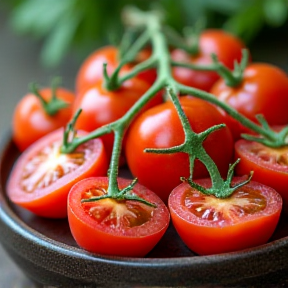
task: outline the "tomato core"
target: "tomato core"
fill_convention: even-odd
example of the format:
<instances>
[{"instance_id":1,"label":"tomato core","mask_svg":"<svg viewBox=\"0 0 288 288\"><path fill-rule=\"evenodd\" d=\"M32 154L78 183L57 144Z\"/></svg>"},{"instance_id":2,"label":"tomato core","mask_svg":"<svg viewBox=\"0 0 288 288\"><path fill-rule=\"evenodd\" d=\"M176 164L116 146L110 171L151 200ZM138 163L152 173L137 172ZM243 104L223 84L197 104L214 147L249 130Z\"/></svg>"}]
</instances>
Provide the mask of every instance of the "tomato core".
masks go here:
<instances>
[{"instance_id":1,"label":"tomato core","mask_svg":"<svg viewBox=\"0 0 288 288\"><path fill-rule=\"evenodd\" d=\"M236 222L238 219L243 217L248 214L253 214L261 211L265 209L267 202L265 198L258 189L253 190L243 187L235 191L229 198L223 199L219 199L212 195L205 195L197 191L191 189L187 190L185 194L183 194L182 205L186 207L189 211L199 218L215 222L231 221L231 223Z\"/></svg>"},{"instance_id":2,"label":"tomato core","mask_svg":"<svg viewBox=\"0 0 288 288\"><path fill-rule=\"evenodd\" d=\"M81 204L82 208L86 213L100 224L114 228L118 229L139 226L147 222L152 218L153 214L153 208L147 207L143 207L144 204L135 201L117 200L112 199L108 198L109 199L103 199L93 202L85 202ZM90 199L90 198L106 194L106 191L102 188L92 188L82 194L82 199Z\"/></svg>"}]
</instances>

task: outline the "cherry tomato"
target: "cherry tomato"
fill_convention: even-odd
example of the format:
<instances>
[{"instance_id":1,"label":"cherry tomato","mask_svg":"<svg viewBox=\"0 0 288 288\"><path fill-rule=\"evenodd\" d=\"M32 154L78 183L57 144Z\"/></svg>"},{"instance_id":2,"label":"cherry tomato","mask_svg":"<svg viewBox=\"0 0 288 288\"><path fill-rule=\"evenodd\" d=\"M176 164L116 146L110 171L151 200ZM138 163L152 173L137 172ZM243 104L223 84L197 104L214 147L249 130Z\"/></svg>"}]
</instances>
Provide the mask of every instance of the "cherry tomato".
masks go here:
<instances>
[{"instance_id":1,"label":"cherry tomato","mask_svg":"<svg viewBox=\"0 0 288 288\"><path fill-rule=\"evenodd\" d=\"M95 51L84 61L79 70L76 77L76 89L77 95L92 85L103 79L103 64L107 62L107 69L108 75L111 75L119 63L118 55L118 51L116 47L112 46L105 46ZM145 60L149 58L151 54L151 50L146 49L141 51L140 51L135 60L135 63L128 64L121 68L121 73L125 73L132 69L133 69L134 65ZM138 78L147 82L152 85L157 76L154 68L138 73L137 78Z\"/></svg>"},{"instance_id":2,"label":"cherry tomato","mask_svg":"<svg viewBox=\"0 0 288 288\"><path fill-rule=\"evenodd\" d=\"M256 182L252 181L238 189L229 197L225 199L220 199L213 196L208 196L192 188L186 183L181 184L173 190L169 198L169 207L173 224L185 244L192 250L198 254L203 255L215 254L235 251L258 246L267 242L274 232L280 216L282 205L282 200L280 195L272 188ZM211 179L198 180L197 183L207 188L211 186ZM237 183L239 179L233 182Z\"/></svg>"},{"instance_id":3,"label":"cherry tomato","mask_svg":"<svg viewBox=\"0 0 288 288\"><path fill-rule=\"evenodd\" d=\"M77 94L88 87L94 84L103 78L103 64L107 62L107 71L109 76L119 64L118 57L118 52L116 47L112 46L105 46L95 51L84 61L79 70L76 77L76 90Z\"/></svg>"},{"instance_id":4,"label":"cherry tomato","mask_svg":"<svg viewBox=\"0 0 288 288\"><path fill-rule=\"evenodd\" d=\"M108 164L103 144L100 139L91 140L80 146L72 154L61 154L59 149L62 142L63 131L61 129L50 133L37 141L21 154L14 166L9 178L7 186L7 194L11 201L23 207L40 216L52 218L62 218L67 216L67 196L70 189L75 183L84 178L99 175L106 175ZM86 133L78 131L79 136Z\"/></svg>"},{"instance_id":5,"label":"cherry tomato","mask_svg":"<svg viewBox=\"0 0 288 288\"><path fill-rule=\"evenodd\" d=\"M251 171L254 171L253 178L254 180L262 183L275 189L282 196L284 204L283 209L286 212L288 212L288 147L280 148L272 148L268 147L256 142L253 142L242 139L235 143L235 156L242 159L236 167L236 175L243 175L247 174Z\"/></svg>"},{"instance_id":6,"label":"cherry tomato","mask_svg":"<svg viewBox=\"0 0 288 288\"><path fill-rule=\"evenodd\" d=\"M288 115L286 107L288 107L288 78L285 72L278 68L272 65L263 63L251 63L245 70L241 84L235 87L228 87L222 79L221 79L215 83L215 84L211 89L211 93L215 95L221 101L225 102L252 121L257 122L255 115L262 114L270 125L283 125L288 123ZM243 127L241 131L246 133L247 129Z\"/></svg>"},{"instance_id":7,"label":"cherry tomato","mask_svg":"<svg viewBox=\"0 0 288 288\"><path fill-rule=\"evenodd\" d=\"M124 82L118 90L113 91L109 91L104 88L103 81L100 80L88 89L79 94L74 104L74 113L80 108L82 108L82 112L79 117L76 123L76 128L90 132L104 125L115 121L123 116L133 105L149 88L149 84L146 82L136 78L134 78ZM112 133L102 136L108 157L112 153L114 135ZM157 95L146 105L144 109L151 107L158 104L162 101L161 95Z\"/></svg>"},{"instance_id":8,"label":"cherry tomato","mask_svg":"<svg viewBox=\"0 0 288 288\"><path fill-rule=\"evenodd\" d=\"M108 255L118 256L139 257L144 256L153 248L163 235L168 227L170 216L167 208L158 196L140 184L136 184L133 189L133 193L156 205L156 209L145 204L136 201L126 200L118 201L111 199L103 199L96 202L91 202L81 203L81 199L89 199L94 196L105 195L108 187L108 179L105 177L95 177L82 180L72 187L68 197L68 218L70 227L72 234L79 246L91 252ZM118 178L119 189L122 189L130 184L130 180Z\"/></svg>"},{"instance_id":9,"label":"cherry tomato","mask_svg":"<svg viewBox=\"0 0 288 288\"><path fill-rule=\"evenodd\" d=\"M171 102L166 102L148 110L138 117L131 126L128 132L125 150L128 165L133 175L138 178L140 183L159 195L164 202L167 202L168 197L173 188L180 184L180 177L189 177L189 159L186 153L163 154L145 153L144 148L164 148L179 145L184 142L184 132L178 115L175 108ZM202 132L214 125L223 123L223 115L212 105L202 100L191 97L181 97L180 101L184 111L188 118L191 126L196 133ZM215 132L208 136L204 143L204 147L209 155L216 163L222 175L226 176L227 170L233 154L233 141L231 131L226 127ZM204 165L196 160L194 171L194 178L200 178L207 177L208 173Z\"/></svg>"},{"instance_id":10,"label":"cherry tomato","mask_svg":"<svg viewBox=\"0 0 288 288\"><path fill-rule=\"evenodd\" d=\"M206 30L201 33L199 41L199 52L197 55L193 56L180 49L175 49L171 54L171 58L175 61L182 62L186 62L199 65L208 65L212 63L211 54L213 53L217 55L220 62L221 62L226 66L231 69L234 67L234 61L240 62L242 55L242 49L245 47L241 40L230 34L221 30L212 29L210 30ZM209 91L215 81L219 79L219 75L215 72L207 71L198 71L180 67L173 67L173 77L179 82L185 85L201 89L202 90Z\"/></svg>"},{"instance_id":11,"label":"cherry tomato","mask_svg":"<svg viewBox=\"0 0 288 288\"><path fill-rule=\"evenodd\" d=\"M28 147L37 140L47 134L67 124L72 115L72 104L74 101L74 93L62 88L56 89L57 98L67 102L68 106L59 110L55 115L49 116L45 111L41 102L34 94L30 93L24 96L17 105L13 114L12 129L13 139L20 151L24 151ZM52 96L52 92L51 88L46 88L38 90L40 94L44 100L49 101Z\"/></svg>"}]
</instances>

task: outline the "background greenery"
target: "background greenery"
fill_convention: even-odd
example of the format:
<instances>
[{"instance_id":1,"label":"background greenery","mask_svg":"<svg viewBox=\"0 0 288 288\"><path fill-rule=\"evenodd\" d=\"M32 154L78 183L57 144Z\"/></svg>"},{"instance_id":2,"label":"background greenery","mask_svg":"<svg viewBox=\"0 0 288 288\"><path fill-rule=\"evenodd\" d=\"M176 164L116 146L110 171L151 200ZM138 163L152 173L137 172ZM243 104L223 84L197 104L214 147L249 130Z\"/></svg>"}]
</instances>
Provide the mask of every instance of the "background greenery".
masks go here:
<instances>
[{"instance_id":1,"label":"background greenery","mask_svg":"<svg viewBox=\"0 0 288 288\"><path fill-rule=\"evenodd\" d=\"M42 43L42 48L40 57L42 65L49 67L57 66L69 51L73 53L82 59L99 46L112 40L117 41L122 32L121 17L121 9L127 5L134 5L146 10L151 8L162 9L165 13L167 22L180 32L186 26L190 26L200 19L205 21L207 27L221 27L241 37L246 43L253 40L264 29L287 25L288 9L288 0L282 0L2 0L9 12L9 23L16 33L33 37Z\"/></svg>"}]
</instances>

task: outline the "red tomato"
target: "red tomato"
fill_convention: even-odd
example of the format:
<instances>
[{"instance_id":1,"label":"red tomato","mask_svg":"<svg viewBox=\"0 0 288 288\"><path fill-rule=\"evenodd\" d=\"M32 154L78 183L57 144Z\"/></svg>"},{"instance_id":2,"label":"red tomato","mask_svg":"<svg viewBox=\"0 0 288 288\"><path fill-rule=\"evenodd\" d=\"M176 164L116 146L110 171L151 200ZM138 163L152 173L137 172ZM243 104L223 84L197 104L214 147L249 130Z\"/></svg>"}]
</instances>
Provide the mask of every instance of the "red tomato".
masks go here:
<instances>
[{"instance_id":1,"label":"red tomato","mask_svg":"<svg viewBox=\"0 0 288 288\"><path fill-rule=\"evenodd\" d=\"M62 218L67 216L67 196L70 189L75 183L84 178L99 175L105 175L108 165L103 143L100 139L91 140L77 148L73 153L67 154L61 154L59 150L62 141L63 131L61 129L50 133L39 140L29 147L25 152L21 154L14 166L9 178L7 186L7 194L11 201L23 207L40 216L52 218ZM80 137L84 132L79 131Z\"/></svg>"},{"instance_id":2,"label":"red tomato","mask_svg":"<svg viewBox=\"0 0 288 288\"><path fill-rule=\"evenodd\" d=\"M103 64L107 62L107 69L108 75L111 75L119 63L118 55L118 51L116 47L112 46L106 46L96 50L90 55L83 63L80 68L76 77L76 90L77 94L82 92L89 87L99 81L103 79ZM146 49L141 51L140 51L134 63L126 65L121 68L121 73L125 73L132 69L134 65L145 60L149 58L151 54L151 50ZM138 74L136 77L147 82L152 85L157 76L155 69L149 69Z\"/></svg>"},{"instance_id":3,"label":"red tomato","mask_svg":"<svg viewBox=\"0 0 288 288\"><path fill-rule=\"evenodd\" d=\"M75 98L73 93L63 88L59 88L56 90L57 98L67 102L68 106L59 110L54 116L49 116L45 111L40 100L32 93L25 95L17 105L13 114L12 129L13 139L20 151L24 151L29 146L37 140L47 134L67 124L72 115L72 104ZM38 91L45 101L49 101L52 96L52 92L51 88L45 88Z\"/></svg>"},{"instance_id":4,"label":"red tomato","mask_svg":"<svg viewBox=\"0 0 288 288\"><path fill-rule=\"evenodd\" d=\"M76 122L76 128L90 132L104 125L115 121L123 116L133 105L149 88L149 84L146 82L136 78L134 78L124 82L120 88L114 91L109 91L104 88L102 79L86 90L79 94L74 104L74 113L80 108L82 108L82 112ZM112 153L114 135L112 133L102 137L108 157ZM146 105L144 109L151 107L158 104L162 101L161 95L157 95Z\"/></svg>"},{"instance_id":5,"label":"red tomato","mask_svg":"<svg viewBox=\"0 0 288 288\"><path fill-rule=\"evenodd\" d=\"M112 46L105 46L95 51L84 61L79 70L76 77L76 92L79 93L84 89L94 84L103 78L103 64L107 62L107 71L109 76L115 69L119 65L118 56L118 52L116 47Z\"/></svg>"},{"instance_id":6,"label":"red tomato","mask_svg":"<svg viewBox=\"0 0 288 288\"><path fill-rule=\"evenodd\" d=\"M168 227L170 216L167 208L158 196L140 184L136 184L133 189L133 193L157 205L156 209L139 202L128 200L118 201L111 199L100 200L96 202L91 202L81 203L81 199L88 199L94 196L99 196L106 193L108 186L108 179L103 177L96 177L83 180L75 185L71 190L68 197L68 218L70 227L72 234L79 246L91 252L107 255L119 256L136 257L145 256L157 243L163 235ZM118 178L119 189L122 189L130 184L130 180Z\"/></svg>"},{"instance_id":7,"label":"red tomato","mask_svg":"<svg viewBox=\"0 0 288 288\"><path fill-rule=\"evenodd\" d=\"M252 121L257 122L255 115L262 114L270 125L283 125L288 123L288 115L286 107L288 107L288 78L285 72L278 68L269 64L259 63L252 63L245 69L242 83L236 87L230 87L225 84L224 80L220 79L212 88L210 92L216 96L221 101L225 102ZM246 132L248 130L243 127L242 131Z\"/></svg>"},{"instance_id":8,"label":"red tomato","mask_svg":"<svg viewBox=\"0 0 288 288\"><path fill-rule=\"evenodd\" d=\"M189 162L187 153L161 154L147 153L143 152L145 148L164 148L179 145L184 142L184 132L178 115L175 108L171 102L166 102L148 110L138 117L131 126L128 132L126 145L125 149L128 165L133 175L138 178L140 183L147 187L159 195L164 202L167 202L168 197L173 188L180 184L180 176L189 177ZM180 99L184 111L187 116L194 131L200 133L214 125L223 123L223 116L214 106L202 100L191 97L183 97ZM222 175L226 175L233 152L233 142L230 130L226 127L209 135L205 141L204 146L207 152L216 163ZM200 178L207 177L208 173L204 165L196 160L194 171L194 178Z\"/></svg>"},{"instance_id":9,"label":"red tomato","mask_svg":"<svg viewBox=\"0 0 288 288\"><path fill-rule=\"evenodd\" d=\"M272 235L275 229L279 219L282 206L282 201L281 197L274 189L259 183L253 181L238 189L229 197L225 199L220 199L213 196L207 196L192 188L186 183L181 184L173 190L169 198L169 207L173 223L178 233L186 245L192 250L198 254L203 255L215 254L235 251L257 246L266 243ZM196 181L201 185L207 188L211 186L211 179ZM233 183L239 182L239 178Z\"/></svg>"},{"instance_id":10,"label":"red tomato","mask_svg":"<svg viewBox=\"0 0 288 288\"><path fill-rule=\"evenodd\" d=\"M221 30L211 29L213 30L206 30L201 33L199 43L199 53L194 56L187 54L184 50L178 49L172 51L171 56L174 61L185 62L200 65L208 65L212 63L211 54L213 53L217 55L220 62L221 62L226 66L231 69L234 67L234 61L240 62L242 55L242 49L245 47L241 40L230 34ZM173 75L175 80L185 85L201 89L202 90L209 91L212 86L219 77L219 75L215 72L193 70L181 67L173 67Z\"/></svg>"},{"instance_id":11,"label":"red tomato","mask_svg":"<svg viewBox=\"0 0 288 288\"><path fill-rule=\"evenodd\" d=\"M243 139L235 142L235 157L242 159L236 167L236 175L243 175L247 174L251 171L254 171L253 178L254 180L262 183L275 189L279 193L280 193L283 199L284 205L283 207L285 212L288 212L288 147L280 148L273 148L267 147L261 144L256 142L251 142Z\"/></svg>"}]
</instances>

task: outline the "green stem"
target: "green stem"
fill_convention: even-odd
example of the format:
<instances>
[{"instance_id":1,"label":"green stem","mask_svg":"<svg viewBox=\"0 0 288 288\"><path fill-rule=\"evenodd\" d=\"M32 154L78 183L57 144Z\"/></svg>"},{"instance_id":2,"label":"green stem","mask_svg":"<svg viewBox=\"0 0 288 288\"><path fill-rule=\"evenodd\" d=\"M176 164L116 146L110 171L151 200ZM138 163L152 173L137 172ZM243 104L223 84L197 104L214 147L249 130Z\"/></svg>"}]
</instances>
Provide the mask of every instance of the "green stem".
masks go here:
<instances>
[{"instance_id":1,"label":"green stem","mask_svg":"<svg viewBox=\"0 0 288 288\"><path fill-rule=\"evenodd\" d=\"M57 98L57 89L59 85L60 81L59 77L52 79L51 91L52 95L50 100L46 101L41 94L38 88L36 83L31 83L29 86L31 93L32 93L39 99L44 110L47 115L52 116L53 116L59 112L59 110L66 108L69 104L61 99Z\"/></svg>"}]
</instances>

